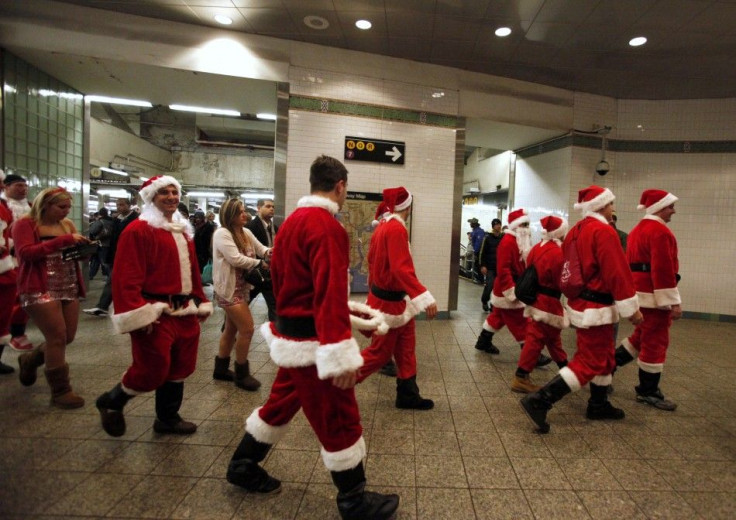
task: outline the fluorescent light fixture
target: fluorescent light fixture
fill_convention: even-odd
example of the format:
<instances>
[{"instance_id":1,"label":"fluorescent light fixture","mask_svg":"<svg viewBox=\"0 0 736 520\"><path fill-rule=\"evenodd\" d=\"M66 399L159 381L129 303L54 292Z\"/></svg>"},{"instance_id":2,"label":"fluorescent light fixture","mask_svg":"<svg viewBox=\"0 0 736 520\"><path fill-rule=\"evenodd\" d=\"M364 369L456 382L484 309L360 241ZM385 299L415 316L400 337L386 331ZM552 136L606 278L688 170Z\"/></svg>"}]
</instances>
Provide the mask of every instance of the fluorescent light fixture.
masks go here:
<instances>
[{"instance_id":1,"label":"fluorescent light fixture","mask_svg":"<svg viewBox=\"0 0 736 520\"><path fill-rule=\"evenodd\" d=\"M360 29L363 30L367 30L371 28L373 24L368 20L362 19L355 22L355 26Z\"/></svg>"},{"instance_id":2,"label":"fluorescent light fixture","mask_svg":"<svg viewBox=\"0 0 736 520\"><path fill-rule=\"evenodd\" d=\"M153 106L150 102L143 100L137 100L122 98L118 98L99 95L87 95L83 97L87 101L113 104L144 107L149 108Z\"/></svg>"},{"instance_id":3,"label":"fluorescent light fixture","mask_svg":"<svg viewBox=\"0 0 736 520\"><path fill-rule=\"evenodd\" d=\"M241 115L240 112L234 110L210 108L184 105L173 104L168 106L171 110L184 111L208 114L214 115L218 115L238 117Z\"/></svg>"},{"instance_id":4,"label":"fluorescent light fixture","mask_svg":"<svg viewBox=\"0 0 736 520\"><path fill-rule=\"evenodd\" d=\"M196 191L186 192L186 196L191 197L202 197L221 198L225 198L225 192L214 192Z\"/></svg>"},{"instance_id":5,"label":"fluorescent light fixture","mask_svg":"<svg viewBox=\"0 0 736 520\"><path fill-rule=\"evenodd\" d=\"M643 45L647 42L647 38L642 36L637 37L633 38L629 41L629 45L633 47L637 47Z\"/></svg>"},{"instance_id":6,"label":"fluorescent light fixture","mask_svg":"<svg viewBox=\"0 0 736 520\"><path fill-rule=\"evenodd\" d=\"M445 96L445 93L441 91L437 91L437 92L432 93L432 97L435 98L441 98Z\"/></svg>"},{"instance_id":7,"label":"fluorescent light fixture","mask_svg":"<svg viewBox=\"0 0 736 520\"><path fill-rule=\"evenodd\" d=\"M101 189L96 191L98 195L106 195L110 197L121 198L126 198L131 195L125 190L119 189L118 190L112 189Z\"/></svg>"},{"instance_id":8,"label":"fluorescent light fixture","mask_svg":"<svg viewBox=\"0 0 736 520\"><path fill-rule=\"evenodd\" d=\"M3 88L5 92L12 93L17 93L17 89L13 86L6 83L5 83Z\"/></svg>"},{"instance_id":9,"label":"fluorescent light fixture","mask_svg":"<svg viewBox=\"0 0 736 520\"><path fill-rule=\"evenodd\" d=\"M245 199L251 200L264 199L268 199L273 200L273 193L255 192L246 192L241 194L241 197Z\"/></svg>"},{"instance_id":10,"label":"fluorescent light fixture","mask_svg":"<svg viewBox=\"0 0 736 520\"><path fill-rule=\"evenodd\" d=\"M215 21L223 25L231 25L233 22L231 18L225 15L221 14L218 14L214 16Z\"/></svg>"},{"instance_id":11,"label":"fluorescent light fixture","mask_svg":"<svg viewBox=\"0 0 736 520\"><path fill-rule=\"evenodd\" d=\"M257 113L256 116L258 119L275 121L278 117L274 114L268 113Z\"/></svg>"},{"instance_id":12,"label":"fluorescent light fixture","mask_svg":"<svg viewBox=\"0 0 736 520\"><path fill-rule=\"evenodd\" d=\"M500 27L495 31L495 35L499 37L505 37L511 34L512 30L508 27Z\"/></svg>"},{"instance_id":13,"label":"fluorescent light fixture","mask_svg":"<svg viewBox=\"0 0 736 520\"><path fill-rule=\"evenodd\" d=\"M100 170L106 172L118 175L125 176L129 176L127 175L129 174L124 171L111 168L107 167L99 167Z\"/></svg>"}]
</instances>

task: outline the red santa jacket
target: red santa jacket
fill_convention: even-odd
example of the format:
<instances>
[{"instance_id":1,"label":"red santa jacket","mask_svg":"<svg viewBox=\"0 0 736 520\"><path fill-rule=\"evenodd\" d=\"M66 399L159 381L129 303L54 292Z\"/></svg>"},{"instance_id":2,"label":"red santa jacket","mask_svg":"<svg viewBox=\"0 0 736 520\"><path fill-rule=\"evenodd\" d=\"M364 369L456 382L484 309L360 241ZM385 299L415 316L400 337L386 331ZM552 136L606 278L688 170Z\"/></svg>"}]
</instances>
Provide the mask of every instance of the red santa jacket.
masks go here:
<instances>
[{"instance_id":1,"label":"red santa jacket","mask_svg":"<svg viewBox=\"0 0 736 520\"><path fill-rule=\"evenodd\" d=\"M574 226L566 235L565 242L572 240L577 236L577 251L582 267L582 274L587 290L613 295L614 305L608 305L589 301L578 297L567 300L567 310L571 324L579 329L619 322L619 316L628 317L634 314L639 308L633 279L618 236L615 229L607 223L604 217L597 213L586 213L583 219Z\"/></svg>"},{"instance_id":2,"label":"red santa jacket","mask_svg":"<svg viewBox=\"0 0 736 520\"><path fill-rule=\"evenodd\" d=\"M646 215L633 229L629 235L627 251L627 259L630 264L649 264L651 272L644 272L634 271L633 275L640 306L646 308L655 308L668 309L673 305L682 304L677 284L676 276L679 268L677 242L674 235L661 218L653 215Z\"/></svg>"},{"instance_id":3,"label":"red santa jacket","mask_svg":"<svg viewBox=\"0 0 736 520\"><path fill-rule=\"evenodd\" d=\"M526 262L528 266L534 266L537 272L539 284L544 287L559 291L559 282L562 270L563 258L559 240L544 240L531 248ZM525 316L531 317L534 321L543 322L559 329L568 328L569 320L559 299L543 293L538 293L536 301L525 308Z\"/></svg>"},{"instance_id":4,"label":"red santa jacket","mask_svg":"<svg viewBox=\"0 0 736 520\"><path fill-rule=\"evenodd\" d=\"M18 292L22 294L41 293L48 291L47 281L46 258L49 254L55 253L66 247L74 245L75 241L71 233L63 235L47 240L41 240L36 221L28 217L24 217L14 222L12 228L12 233L16 256L19 263L17 275ZM78 261L75 265L80 298L85 296L85 288Z\"/></svg>"},{"instance_id":5,"label":"red santa jacket","mask_svg":"<svg viewBox=\"0 0 736 520\"><path fill-rule=\"evenodd\" d=\"M404 325L416 315L435 302L434 297L417 278L410 250L406 225L399 215L392 214L380 223L372 236L368 255L369 269L369 283L383 290L407 293L405 299L398 301L383 300L370 292L366 302L370 307L380 310L390 328L397 328Z\"/></svg>"},{"instance_id":6,"label":"red santa jacket","mask_svg":"<svg viewBox=\"0 0 736 520\"><path fill-rule=\"evenodd\" d=\"M11 225L13 221L13 216L4 199L0 199L0 282L7 283L14 283L16 279L15 265L10 252L13 246L11 231Z\"/></svg>"},{"instance_id":7,"label":"red santa jacket","mask_svg":"<svg viewBox=\"0 0 736 520\"><path fill-rule=\"evenodd\" d=\"M498 307L502 309L519 309L524 307L524 304L517 299L514 292L515 285L515 281L526 268L519 249L514 231L508 230L504 235L497 248L497 265L496 276L493 287L491 302L494 307Z\"/></svg>"},{"instance_id":8,"label":"red santa jacket","mask_svg":"<svg viewBox=\"0 0 736 520\"><path fill-rule=\"evenodd\" d=\"M349 239L346 231L335 217L339 210L338 204L324 197L311 195L300 199L295 210L284 222L275 237L271 266L271 270L277 315L283 318L313 318L317 337L295 338L278 333L274 323L267 322L260 328L269 346L272 359L279 367L303 367L316 365L319 379L327 379L359 368L364 363L358 345L352 334L348 302Z\"/></svg>"},{"instance_id":9,"label":"red santa jacket","mask_svg":"<svg viewBox=\"0 0 736 520\"><path fill-rule=\"evenodd\" d=\"M140 217L127 226L119 238L113 272L112 287L114 310L112 320L116 333L127 333L154 323L163 313L174 316L194 315L207 316L212 313L213 307L204 294L190 226L177 212L173 223L169 223L155 206L146 205ZM154 295L191 295L194 299L189 300L184 307L174 309L170 304L159 299L144 296L143 292Z\"/></svg>"}]
</instances>

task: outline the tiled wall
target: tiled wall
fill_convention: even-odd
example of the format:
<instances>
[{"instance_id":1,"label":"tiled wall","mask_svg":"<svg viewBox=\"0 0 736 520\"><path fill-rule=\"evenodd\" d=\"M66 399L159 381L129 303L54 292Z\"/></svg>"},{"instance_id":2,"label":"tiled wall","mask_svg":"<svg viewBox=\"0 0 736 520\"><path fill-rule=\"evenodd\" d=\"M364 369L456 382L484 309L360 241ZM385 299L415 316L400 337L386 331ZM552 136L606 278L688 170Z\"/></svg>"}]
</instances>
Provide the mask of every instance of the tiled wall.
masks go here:
<instances>
[{"instance_id":1,"label":"tiled wall","mask_svg":"<svg viewBox=\"0 0 736 520\"><path fill-rule=\"evenodd\" d=\"M406 153L404 166L366 162L348 161L349 190L380 193L386 187L402 185L412 192L414 199L411 234L412 252L418 276L436 298L440 310L447 310L450 283L448 274L455 257L451 251L453 196L455 130L427 125L400 123L365 117L356 117L291 109L289 113L289 141L287 161L286 214L292 211L300 197L309 192L308 176L309 166L316 156L323 153L342 159L345 136L358 136L406 142ZM363 82L363 78L345 77L331 73L322 77L322 84L316 81L301 81L306 71L295 69L295 77L291 84L291 95L307 95L324 98L326 93L337 98L377 105L390 102L392 106L414 109L421 109L427 88L392 82L380 82L373 79ZM316 77L317 72L310 71L312 77ZM316 85L324 85L323 91ZM439 111L435 105L432 110Z\"/></svg>"}]
</instances>

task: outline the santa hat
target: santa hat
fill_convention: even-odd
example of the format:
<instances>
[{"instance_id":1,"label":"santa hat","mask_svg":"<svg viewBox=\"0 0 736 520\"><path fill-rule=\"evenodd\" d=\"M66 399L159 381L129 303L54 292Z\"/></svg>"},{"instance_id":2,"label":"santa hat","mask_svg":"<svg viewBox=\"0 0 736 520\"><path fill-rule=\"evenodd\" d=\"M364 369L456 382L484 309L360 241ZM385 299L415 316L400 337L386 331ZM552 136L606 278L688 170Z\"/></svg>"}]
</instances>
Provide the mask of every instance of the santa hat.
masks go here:
<instances>
[{"instance_id":1,"label":"santa hat","mask_svg":"<svg viewBox=\"0 0 736 520\"><path fill-rule=\"evenodd\" d=\"M399 186L401 187L389 188L383 190L383 200L386 205L387 210L393 213L393 212L402 211L410 207L413 199L411 193L406 188Z\"/></svg>"},{"instance_id":2,"label":"santa hat","mask_svg":"<svg viewBox=\"0 0 736 520\"><path fill-rule=\"evenodd\" d=\"M531 222L526 209L520 208L509 213L508 218L508 225L510 230L513 230L517 228L522 224Z\"/></svg>"},{"instance_id":3,"label":"santa hat","mask_svg":"<svg viewBox=\"0 0 736 520\"><path fill-rule=\"evenodd\" d=\"M166 187L173 184L181 194L181 186L178 180L171 176L165 175L162 176L155 176L145 181L139 189L139 193L145 204L150 204L155 196L159 189Z\"/></svg>"},{"instance_id":4,"label":"santa hat","mask_svg":"<svg viewBox=\"0 0 736 520\"><path fill-rule=\"evenodd\" d=\"M578 193L578 202L574 204L574 208L579 210L583 213L598 211L615 200L615 196L609 189L600 187L595 185L582 189Z\"/></svg>"},{"instance_id":5,"label":"santa hat","mask_svg":"<svg viewBox=\"0 0 736 520\"><path fill-rule=\"evenodd\" d=\"M554 239L562 239L568 230L568 223L564 218L553 216L546 216L540 220L543 229L542 234L543 239L551 240Z\"/></svg>"},{"instance_id":6,"label":"santa hat","mask_svg":"<svg viewBox=\"0 0 736 520\"><path fill-rule=\"evenodd\" d=\"M652 215L673 204L679 200L676 196L663 190L651 189L647 189L641 194L640 203L637 207L637 209L646 209L646 215Z\"/></svg>"},{"instance_id":7,"label":"santa hat","mask_svg":"<svg viewBox=\"0 0 736 520\"><path fill-rule=\"evenodd\" d=\"M391 212L389 210L387 205L385 201L381 201L378 206L376 212L374 220L372 222L372 228L377 227L381 220L389 216Z\"/></svg>"}]
</instances>

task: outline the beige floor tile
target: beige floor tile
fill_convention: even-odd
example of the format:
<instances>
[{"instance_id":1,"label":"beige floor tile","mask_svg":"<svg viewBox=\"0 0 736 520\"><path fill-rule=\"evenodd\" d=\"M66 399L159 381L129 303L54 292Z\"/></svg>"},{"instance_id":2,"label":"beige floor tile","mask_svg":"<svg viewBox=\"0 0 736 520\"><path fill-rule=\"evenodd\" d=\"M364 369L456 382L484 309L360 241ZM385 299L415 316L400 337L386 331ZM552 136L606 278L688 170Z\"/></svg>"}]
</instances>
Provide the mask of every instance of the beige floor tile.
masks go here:
<instances>
[{"instance_id":1,"label":"beige floor tile","mask_svg":"<svg viewBox=\"0 0 736 520\"><path fill-rule=\"evenodd\" d=\"M628 493L624 491L607 491L597 490L595 491L578 491L577 495L583 503L591 517L595 520L619 520L623 519L640 520L644 520L647 518L639 508Z\"/></svg>"},{"instance_id":2,"label":"beige floor tile","mask_svg":"<svg viewBox=\"0 0 736 520\"><path fill-rule=\"evenodd\" d=\"M516 474L510 460L506 457L477 457L463 457L464 466L470 488L497 489L520 489L519 479Z\"/></svg>"},{"instance_id":3,"label":"beige floor tile","mask_svg":"<svg viewBox=\"0 0 736 520\"><path fill-rule=\"evenodd\" d=\"M448 518L474 518L475 515L473 503L468 489L442 489L418 487L417 492L417 518L431 520L445 520Z\"/></svg>"},{"instance_id":4,"label":"beige floor tile","mask_svg":"<svg viewBox=\"0 0 736 520\"><path fill-rule=\"evenodd\" d=\"M629 493L633 499L648 518L665 518L675 520L690 520L698 517L696 512L681 495L673 491L633 491Z\"/></svg>"},{"instance_id":5,"label":"beige floor tile","mask_svg":"<svg viewBox=\"0 0 736 520\"><path fill-rule=\"evenodd\" d=\"M417 487L435 487L458 488L467 488L468 484L463 463L462 458L458 456L416 456L416 483Z\"/></svg>"},{"instance_id":6,"label":"beige floor tile","mask_svg":"<svg viewBox=\"0 0 736 520\"><path fill-rule=\"evenodd\" d=\"M578 520L591 519L590 515L578 496L573 491L547 490L526 490L525 494L536 519L553 520Z\"/></svg>"},{"instance_id":7,"label":"beige floor tile","mask_svg":"<svg viewBox=\"0 0 736 520\"><path fill-rule=\"evenodd\" d=\"M109 511L108 516L143 518L170 518L178 505L197 483L197 479L177 476L150 476L142 481L135 487Z\"/></svg>"},{"instance_id":8,"label":"beige floor tile","mask_svg":"<svg viewBox=\"0 0 736 520\"><path fill-rule=\"evenodd\" d=\"M511 457L511 462L520 484L522 488L526 490L545 489L568 490L571 486L560 466L564 461L559 464L555 459L545 458L515 458Z\"/></svg>"},{"instance_id":9,"label":"beige floor tile","mask_svg":"<svg viewBox=\"0 0 736 520\"><path fill-rule=\"evenodd\" d=\"M477 520L532 520L534 517L523 491L512 489L470 489Z\"/></svg>"},{"instance_id":10,"label":"beige floor tile","mask_svg":"<svg viewBox=\"0 0 736 520\"><path fill-rule=\"evenodd\" d=\"M730 520L736 517L736 497L733 492L729 493L680 492L679 494L683 497L688 504L704 518L710 520Z\"/></svg>"}]
</instances>

